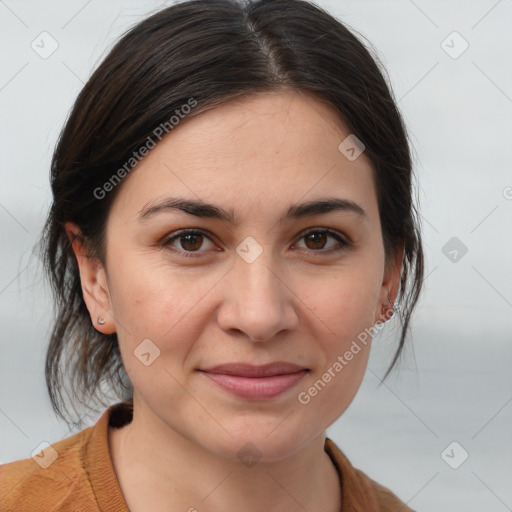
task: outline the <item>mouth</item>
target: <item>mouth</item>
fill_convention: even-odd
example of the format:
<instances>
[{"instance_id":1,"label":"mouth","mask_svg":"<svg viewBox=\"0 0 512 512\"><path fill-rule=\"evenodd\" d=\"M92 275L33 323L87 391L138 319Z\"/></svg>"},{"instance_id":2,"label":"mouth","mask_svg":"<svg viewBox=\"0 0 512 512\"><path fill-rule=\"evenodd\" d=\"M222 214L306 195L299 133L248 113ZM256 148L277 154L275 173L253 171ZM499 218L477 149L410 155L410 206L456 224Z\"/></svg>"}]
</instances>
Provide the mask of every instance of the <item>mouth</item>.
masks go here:
<instances>
[{"instance_id":1,"label":"mouth","mask_svg":"<svg viewBox=\"0 0 512 512\"><path fill-rule=\"evenodd\" d=\"M233 395L246 399L260 400L273 398L295 387L298 383L310 370L295 364L284 362L275 362L266 365L256 366L244 363L230 363L199 370L210 380L217 384L219 388Z\"/></svg>"}]
</instances>

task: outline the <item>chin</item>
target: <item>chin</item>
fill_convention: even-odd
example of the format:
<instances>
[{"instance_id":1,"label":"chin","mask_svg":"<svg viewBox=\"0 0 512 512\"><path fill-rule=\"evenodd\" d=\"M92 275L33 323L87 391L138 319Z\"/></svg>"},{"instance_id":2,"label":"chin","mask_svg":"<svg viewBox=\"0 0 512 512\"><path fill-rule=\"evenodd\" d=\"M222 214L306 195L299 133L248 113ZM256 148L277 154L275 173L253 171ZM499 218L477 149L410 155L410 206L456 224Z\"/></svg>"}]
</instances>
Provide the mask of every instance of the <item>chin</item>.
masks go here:
<instances>
[{"instance_id":1,"label":"chin","mask_svg":"<svg viewBox=\"0 0 512 512\"><path fill-rule=\"evenodd\" d=\"M251 427L240 429L236 434L229 430L233 437L224 436L222 440L212 440L212 451L217 455L235 461L240 461L248 467L252 467L256 462L275 462L291 456L298 451L316 436L314 434L308 435L304 428L298 425L295 431L288 428L283 428L283 424L276 423L269 429L266 421L264 427L259 428L254 421Z\"/></svg>"}]
</instances>

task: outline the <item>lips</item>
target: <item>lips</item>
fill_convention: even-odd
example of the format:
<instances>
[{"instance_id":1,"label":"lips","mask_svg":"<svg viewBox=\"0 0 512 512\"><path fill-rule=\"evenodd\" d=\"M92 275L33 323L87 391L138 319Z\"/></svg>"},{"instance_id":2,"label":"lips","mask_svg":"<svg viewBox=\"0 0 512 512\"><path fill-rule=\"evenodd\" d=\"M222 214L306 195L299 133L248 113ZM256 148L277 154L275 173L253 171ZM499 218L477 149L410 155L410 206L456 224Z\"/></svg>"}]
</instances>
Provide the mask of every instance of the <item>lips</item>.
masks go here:
<instances>
[{"instance_id":1,"label":"lips","mask_svg":"<svg viewBox=\"0 0 512 512\"><path fill-rule=\"evenodd\" d=\"M257 366L244 363L228 363L200 370L212 374L220 374L243 377L248 377L257 378L291 374L303 371L309 369L292 363L284 362L275 362L264 365Z\"/></svg>"},{"instance_id":2,"label":"lips","mask_svg":"<svg viewBox=\"0 0 512 512\"><path fill-rule=\"evenodd\" d=\"M294 388L309 371L309 369L288 362L275 362L269 364L257 366L241 363L230 363L200 370L207 379L214 383L225 392L246 400L268 400L276 397Z\"/></svg>"}]
</instances>

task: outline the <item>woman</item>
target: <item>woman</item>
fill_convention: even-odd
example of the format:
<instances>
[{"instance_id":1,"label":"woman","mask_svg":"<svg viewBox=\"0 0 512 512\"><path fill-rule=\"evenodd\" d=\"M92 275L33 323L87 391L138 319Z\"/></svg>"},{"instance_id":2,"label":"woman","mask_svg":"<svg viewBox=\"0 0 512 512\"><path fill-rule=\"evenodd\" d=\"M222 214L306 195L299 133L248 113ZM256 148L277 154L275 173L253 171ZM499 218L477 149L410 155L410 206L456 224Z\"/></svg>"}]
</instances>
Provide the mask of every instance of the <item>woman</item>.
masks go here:
<instances>
[{"instance_id":1,"label":"woman","mask_svg":"<svg viewBox=\"0 0 512 512\"><path fill-rule=\"evenodd\" d=\"M412 510L393 493L354 468L324 431L349 407L365 374L373 333L398 310L403 329L388 374L398 360L423 280L423 253L411 188L411 160L405 127L381 72L365 47L339 21L312 4L299 0L264 0L245 3L233 0L192 0L161 10L127 32L96 70L80 94L62 132L52 160L53 202L43 235L45 264L56 296L57 314L47 355L45 376L55 412L67 420L67 407L62 393L67 375L75 401L90 405L105 383L119 391L122 401L106 409L97 424L21 460L0 467L2 510L173 511L287 511Z\"/></svg>"}]
</instances>

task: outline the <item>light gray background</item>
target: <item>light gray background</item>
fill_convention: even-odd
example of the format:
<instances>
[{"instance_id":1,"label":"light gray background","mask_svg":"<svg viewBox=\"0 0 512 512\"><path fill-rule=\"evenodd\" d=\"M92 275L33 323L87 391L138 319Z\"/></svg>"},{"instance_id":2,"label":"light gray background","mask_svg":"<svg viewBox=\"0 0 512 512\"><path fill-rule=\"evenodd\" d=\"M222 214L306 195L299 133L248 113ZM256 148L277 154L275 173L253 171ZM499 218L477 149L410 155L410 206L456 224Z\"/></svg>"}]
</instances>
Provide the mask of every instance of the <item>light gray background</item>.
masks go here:
<instances>
[{"instance_id":1,"label":"light gray background","mask_svg":"<svg viewBox=\"0 0 512 512\"><path fill-rule=\"evenodd\" d=\"M319 3L373 43L387 70L414 145L427 264L425 289L412 324L413 336L399 372L377 387L397 342L392 320L387 333L376 337L368 371L360 392L348 410L328 431L356 467L389 488L417 511L512 511L512 271L512 170L510 149L512 140L512 0L448 1L419 0L369 1L324 0ZM77 0L51 1L0 0L0 234L1 238L0 295L0 463L27 457L43 441L54 442L70 435L68 428L53 417L44 386L43 364L51 310L51 297L42 285L37 256L30 258L50 202L48 174L51 155L59 132L80 89L119 35L146 15L170 2ZM30 47L45 30L58 42L58 49L45 60ZM455 236L469 249L454 262L443 253L443 246ZM453 465L466 450L470 457L457 469L452 469L440 455L453 440L460 444L448 451ZM470 47L455 59L464 42L451 32L457 31Z\"/></svg>"}]
</instances>

